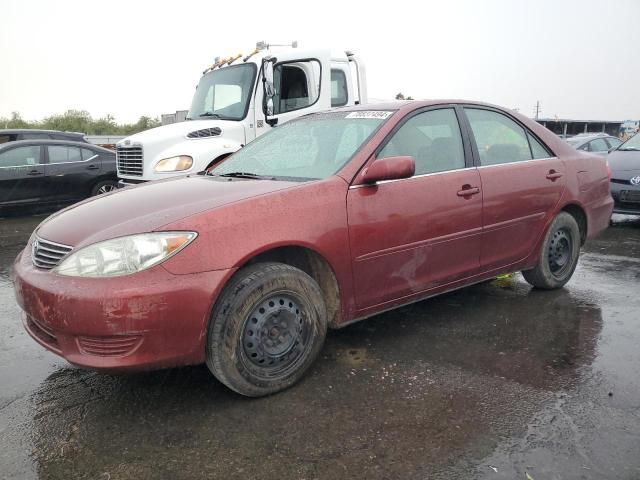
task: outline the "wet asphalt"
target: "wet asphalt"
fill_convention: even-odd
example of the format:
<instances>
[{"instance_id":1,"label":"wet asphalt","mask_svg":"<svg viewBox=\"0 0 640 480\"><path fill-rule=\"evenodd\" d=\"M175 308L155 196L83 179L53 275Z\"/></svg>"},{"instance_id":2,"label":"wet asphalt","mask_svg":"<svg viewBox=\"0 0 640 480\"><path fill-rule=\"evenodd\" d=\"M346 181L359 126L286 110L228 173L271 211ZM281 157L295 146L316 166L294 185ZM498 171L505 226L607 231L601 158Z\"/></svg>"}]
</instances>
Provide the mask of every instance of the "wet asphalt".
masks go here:
<instances>
[{"instance_id":1,"label":"wet asphalt","mask_svg":"<svg viewBox=\"0 0 640 480\"><path fill-rule=\"evenodd\" d=\"M232 479L528 479L640 479L640 217L614 216L612 227L585 246L574 279L562 290L546 292L531 289L519 275L467 288L385 314L331 333L320 356L301 383L282 393L258 400L239 397L214 379L204 366L116 376L77 369L39 346L24 333L9 276L13 260L43 216L0 218L0 478L92 479L201 478Z\"/></svg>"}]
</instances>

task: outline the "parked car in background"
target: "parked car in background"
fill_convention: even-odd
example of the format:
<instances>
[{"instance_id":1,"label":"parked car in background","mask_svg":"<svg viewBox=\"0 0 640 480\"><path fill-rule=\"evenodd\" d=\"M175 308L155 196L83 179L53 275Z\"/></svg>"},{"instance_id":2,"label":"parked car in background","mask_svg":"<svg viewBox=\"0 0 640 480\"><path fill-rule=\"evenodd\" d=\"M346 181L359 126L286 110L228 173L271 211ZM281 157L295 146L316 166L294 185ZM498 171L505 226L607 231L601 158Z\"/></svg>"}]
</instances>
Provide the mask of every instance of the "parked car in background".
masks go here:
<instances>
[{"instance_id":1,"label":"parked car in background","mask_svg":"<svg viewBox=\"0 0 640 480\"><path fill-rule=\"evenodd\" d=\"M578 150L589 152L603 156L606 156L610 150L617 147L622 144L622 141L615 137L605 134L589 134L587 135L579 135L569 138L566 140L570 145Z\"/></svg>"},{"instance_id":2,"label":"parked car in background","mask_svg":"<svg viewBox=\"0 0 640 480\"><path fill-rule=\"evenodd\" d=\"M614 200L614 213L640 215L640 135L636 134L609 154L607 158L611 172L611 193Z\"/></svg>"},{"instance_id":3,"label":"parked car in background","mask_svg":"<svg viewBox=\"0 0 640 480\"><path fill-rule=\"evenodd\" d=\"M533 120L504 109L472 102L424 101L350 107L299 117L259 137L204 175L193 175L126 188L69 208L39 225L13 267L16 296L25 314L25 328L36 341L76 365L101 370L133 370L206 363L218 379L240 394L258 396L280 391L298 381L320 351L328 327L337 328L399 306L521 269L527 282L541 289L557 289L568 282L576 268L581 244L607 227L613 204L609 191L609 177L604 159L578 152Z\"/></svg>"},{"instance_id":4,"label":"parked car in background","mask_svg":"<svg viewBox=\"0 0 640 480\"><path fill-rule=\"evenodd\" d=\"M57 140L23 140L0 144L0 206L4 209L21 205L65 204L72 203L90 196L110 191L115 188L117 180L115 152L86 143Z\"/></svg>"},{"instance_id":5,"label":"parked car in background","mask_svg":"<svg viewBox=\"0 0 640 480\"><path fill-rule=\"evenodd\" d=\"M50 130L30 129L0 129L0 144L16 141L27 140L46 139L74 141L79 142L88 143L83 133Z\"/></svg>"}]
</instances>

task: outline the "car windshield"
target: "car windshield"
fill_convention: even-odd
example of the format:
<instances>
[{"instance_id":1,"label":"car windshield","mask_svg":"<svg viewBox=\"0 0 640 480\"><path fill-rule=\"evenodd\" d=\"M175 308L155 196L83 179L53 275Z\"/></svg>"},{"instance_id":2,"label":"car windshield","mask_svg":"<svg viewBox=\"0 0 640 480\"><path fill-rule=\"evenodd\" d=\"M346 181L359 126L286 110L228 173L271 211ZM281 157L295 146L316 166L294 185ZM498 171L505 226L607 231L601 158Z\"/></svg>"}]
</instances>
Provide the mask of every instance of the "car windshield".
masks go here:
<instances>
[{"instance_id":1,"label":"car windshield","mask_svg":"<svg viewBox=\"0 0 640 480\"><path fill-rule=\"evenodd\" d=\"M263 177L305 180L326 178L340 170L376 130L393 112L387 111L374 112L336 112L316 114L295 120L278 127L247 145L212 171L211 175L233 175L254 178Z\"/></svg>"},{"instance_id":2,"label":"car windshield","mask_svg":"<svg viewBox=\"0 0 640 480\"><path fill-rule=\"evenodd\" d=\"M187 118L193 120L210 118L214 119L241 120L246 116L248 104L252 94L256 70L256 64L248 63L214 70L206 74L201 78L196 90Z\"/></svg>"},{"instance_id":3,"label":"car windshield","mask_svg":"<svg viewBox=\"0 0 640 480\"><path fill-rule=\"evenodd\" d=\"M617 148L617 150L625 151L626 150L640 150L640 136L639 134L635 134L634 136L629 139L624 143Z\"/></svg>"}]
</instances>

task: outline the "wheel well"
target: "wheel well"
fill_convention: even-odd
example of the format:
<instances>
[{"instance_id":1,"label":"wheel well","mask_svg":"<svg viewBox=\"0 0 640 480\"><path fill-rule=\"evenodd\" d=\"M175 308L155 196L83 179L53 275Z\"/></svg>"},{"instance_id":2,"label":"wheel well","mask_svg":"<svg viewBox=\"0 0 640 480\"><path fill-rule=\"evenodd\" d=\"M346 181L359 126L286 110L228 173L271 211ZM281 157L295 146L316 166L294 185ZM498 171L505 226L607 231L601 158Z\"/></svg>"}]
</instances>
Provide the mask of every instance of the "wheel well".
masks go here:
<instances>
[{"instance_id":1,"label":"wheel well","mask_svg":"<svg viewBox=\"0 0 640 480\"><path fill-rule=\"evenodd\" d=\"M230 155L232 154L230 153L226 153L217 157L208 164L205 170L210 168L223 160Z\"/></svg>"},{"instance_id":2,"label":"wheel well","mask_svg":"<svg viewBox=\"0 0 640 480\"><path fill-rule=\"evenodd\" d=\"M273 249L262 253L254 257L245 264L245 266L260 262L272 261L287 264L298 268L306 273L314 279L318 284L323 294L326 304L329 325L334 327L339 325L341 319L340 296L339 287L334 273L331 267L324 257L312 250L304 247L296 246L287 246Z\"/></svg>"},{"instance_id":3,"label":"wheel well","mask_svg":"<svg viewBox=\"0 0 640 480\"><path fill-rule=\"evenodd\" d=\"M578 224L580 232L581 241L581 245L584 245L587 236L588 226L587 221L587 217L584 211L580 206L574 204L570 204L565 206L562 210L572 215Z\"/></svg>"}]
</instances>

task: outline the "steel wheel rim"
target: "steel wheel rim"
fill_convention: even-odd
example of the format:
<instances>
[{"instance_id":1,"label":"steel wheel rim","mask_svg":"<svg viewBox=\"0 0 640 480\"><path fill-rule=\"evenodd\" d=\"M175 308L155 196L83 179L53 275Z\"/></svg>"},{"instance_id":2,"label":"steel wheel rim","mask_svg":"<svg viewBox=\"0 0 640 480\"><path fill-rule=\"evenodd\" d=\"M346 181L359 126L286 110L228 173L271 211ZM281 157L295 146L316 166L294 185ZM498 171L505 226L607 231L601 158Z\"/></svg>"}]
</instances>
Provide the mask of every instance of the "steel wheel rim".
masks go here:
<instances>
[{"instance_id":1,"label":"steel wheel rim","mask_svg":"<svg viewBox=\"0 0 640 480\"><path fill-rule=\"evenodd\" d=\"M295 369L304 357L309 345L311 327L301 301L294 295L290 293L276 293L261 299L254 307L246 319L243 327L241 339L244 363L257 375L267 378L283 376Z\"/></svg>"},{"instance_id":2,"label":"steel wheel rim","mask_svg":"<svg viewBox=\"0 0 640 480\"><path fill-rule=\"evenodd\" d=\"M115 186L110 184L108 185L104 185L99 188L97 193L100 194L102 194L110 192L114 190L115 190Z\"/></svg>"},{"instance_id":3,"label":"steel wheel rim","mask_svg":"<svg viewBox=\"0 0 640 480\"><path fill-rule=\"evenodd\" d=\"M566 228L561 228L553 234L549 243L548 255L549 267L552 274L557 277L563 275L570 267L572 262L573 244L572 238L570 233Z\"/></svg>"}]
</instances>

